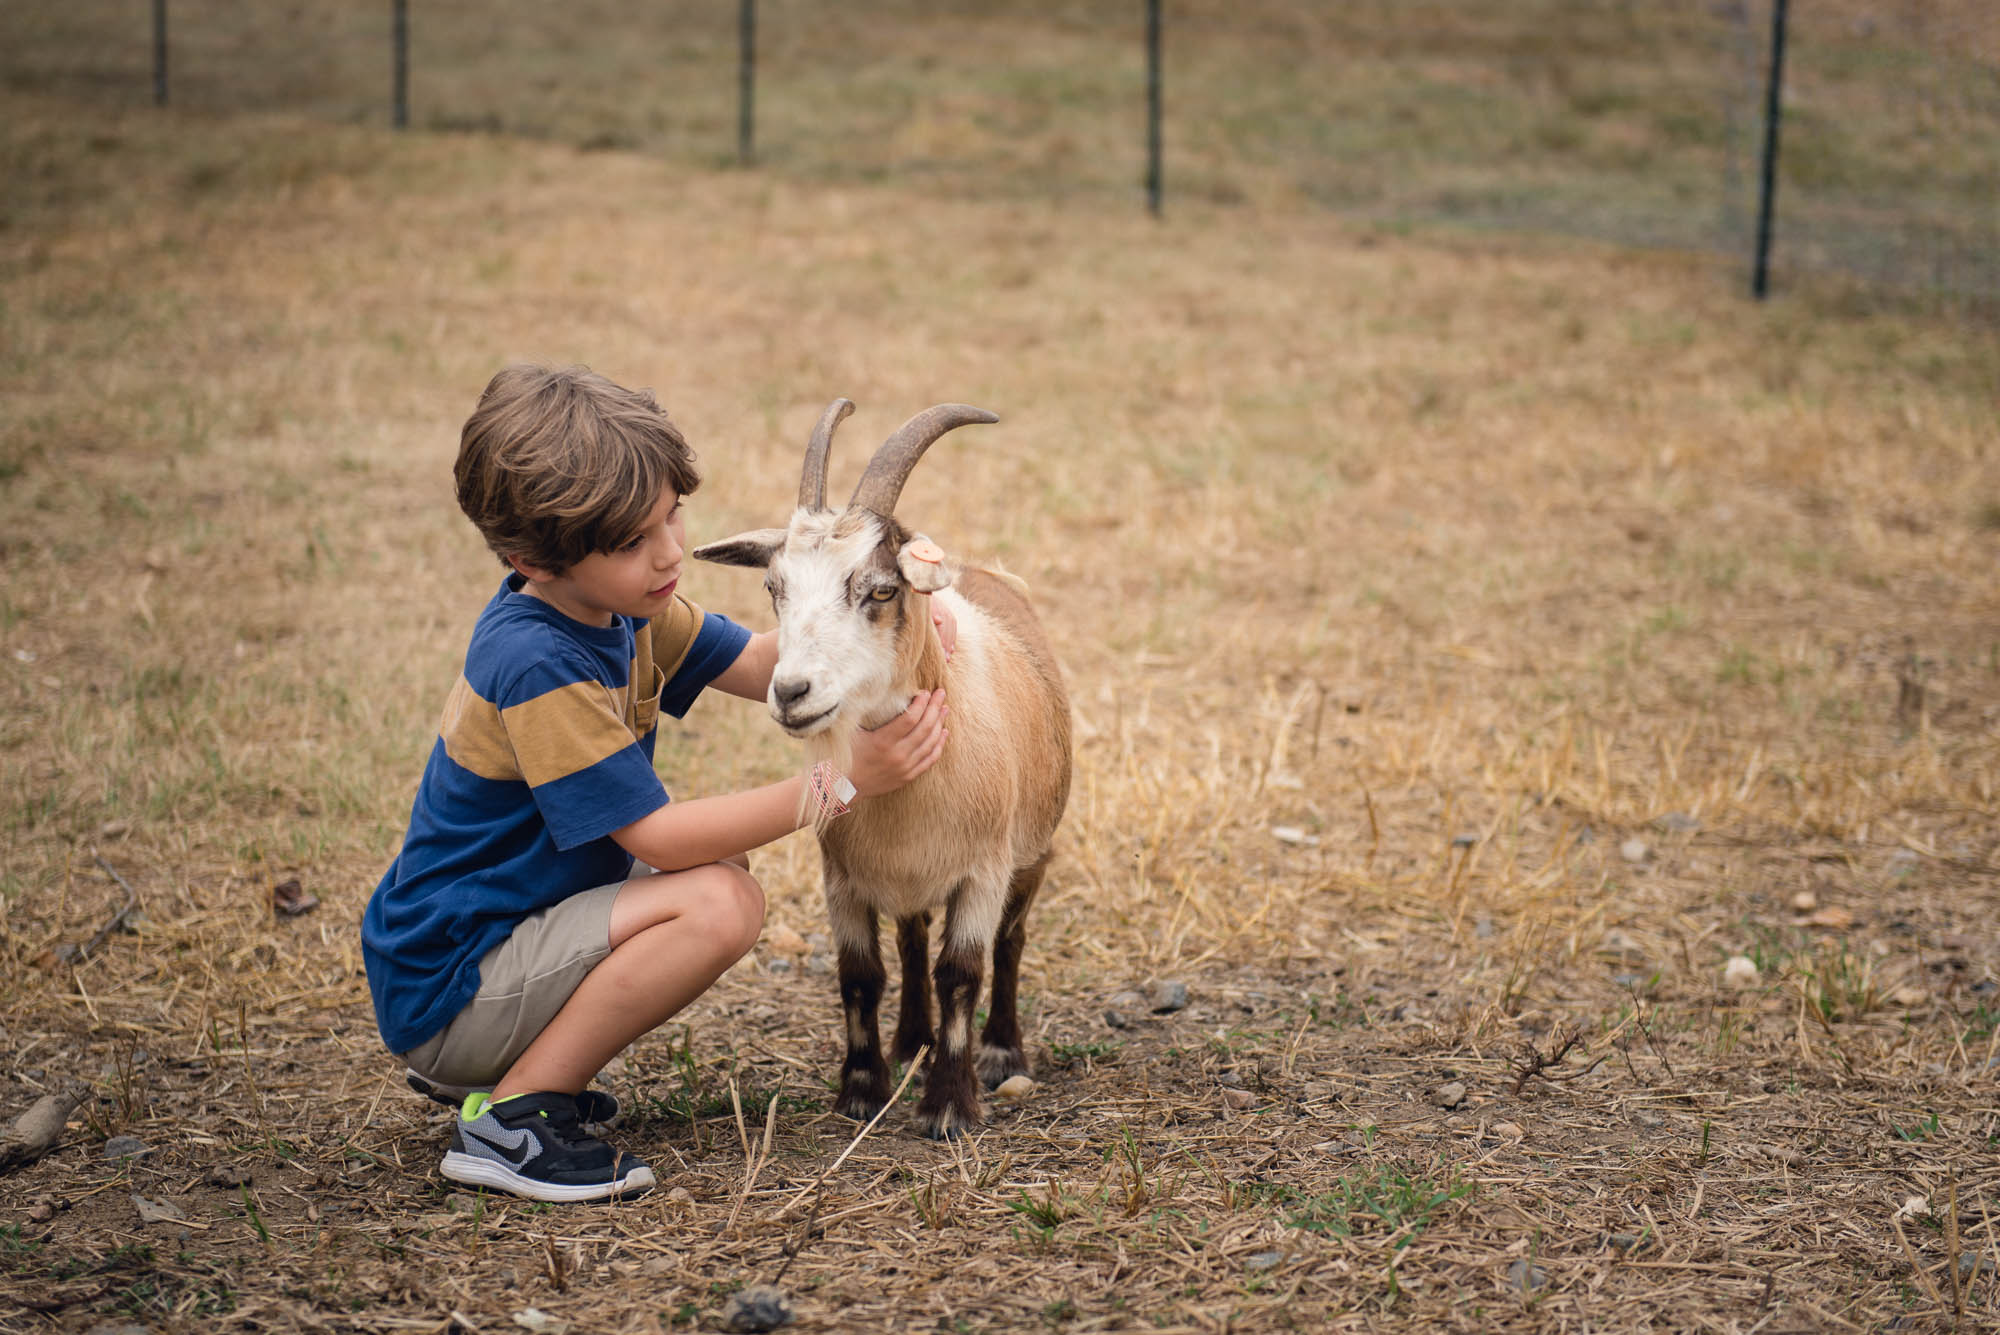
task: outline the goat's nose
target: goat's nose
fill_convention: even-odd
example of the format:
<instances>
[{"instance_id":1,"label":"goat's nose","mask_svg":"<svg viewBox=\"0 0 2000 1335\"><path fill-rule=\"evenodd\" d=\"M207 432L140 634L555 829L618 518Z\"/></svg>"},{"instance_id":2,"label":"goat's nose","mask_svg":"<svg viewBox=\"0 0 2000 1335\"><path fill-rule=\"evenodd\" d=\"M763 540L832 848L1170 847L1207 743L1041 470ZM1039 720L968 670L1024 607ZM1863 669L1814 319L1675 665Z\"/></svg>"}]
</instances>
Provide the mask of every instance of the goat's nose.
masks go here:
<instances>
[{"instance_id":1,"label":"goat's nose","mask_svg":"<svg viewBox=\"0 0 2000 1335\"><path fill-rule=\"evenodd\" d=\"M809 693L812 684L807 679L774 679L771 687L774 699L781 707L794 703Z\"/></svg>"}]
</instances>

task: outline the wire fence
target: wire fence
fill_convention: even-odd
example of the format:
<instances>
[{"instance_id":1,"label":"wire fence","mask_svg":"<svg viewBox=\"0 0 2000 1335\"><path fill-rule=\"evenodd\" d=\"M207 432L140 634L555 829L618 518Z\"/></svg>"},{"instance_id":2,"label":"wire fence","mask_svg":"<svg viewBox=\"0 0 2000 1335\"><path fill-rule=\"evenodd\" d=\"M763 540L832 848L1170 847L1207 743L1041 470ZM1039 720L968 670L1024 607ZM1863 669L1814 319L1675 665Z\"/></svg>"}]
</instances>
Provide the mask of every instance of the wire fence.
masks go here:
<instances>
[{"instance_id":1,"label":"wire fence","mask_svg":"<svg viewBox=\"0 0 2000 1335\"><path fill-rule=\"evenodd\" d=\"M15 90L137 105L163 95L180 114L284 112L324 121L541 137L705 168L741 164L810 181L910 180L932 191L1081 203L1318 207L1387 227L1434 225L1541 233L1710 254L1750 285L1774 0L1347 0L1339 5L1253 0L844 0L689 0L640 6L617 0L272 0L254 5L208 0L68 0L0 8L0 79ZM2000 11L1991 0L1816 0L1790 9L1772 262L1777 290L1793 274L1834 271L1892 289L2000 303ZM165 14L166 79L158 88L154 13Z\"/></svg>"}]
</instances>

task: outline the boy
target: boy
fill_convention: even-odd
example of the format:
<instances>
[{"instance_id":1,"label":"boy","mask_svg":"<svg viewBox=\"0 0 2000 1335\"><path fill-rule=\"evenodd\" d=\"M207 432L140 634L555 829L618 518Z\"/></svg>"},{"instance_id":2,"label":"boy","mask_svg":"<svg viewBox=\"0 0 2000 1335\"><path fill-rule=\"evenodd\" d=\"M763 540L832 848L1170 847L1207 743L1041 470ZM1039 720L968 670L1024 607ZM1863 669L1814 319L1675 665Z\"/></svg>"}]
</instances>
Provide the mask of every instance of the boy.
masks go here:
<instances>
[{"instance_id":1,"label":"boy","mask_svg":"<svg viewBox=\"0 0 2000 1335\"><path fill-rule=\"evenodd\" d=\"M409 1065L413 1086L465 1096L441 1170L447 1178L549 1201L595 1200L642 1191L656 1181L646 1164L585 1132L583 1123L610 1120L616 1100L584 1087L611 1057L693 1001L756 943L765 905L745 853L848 801L897 789L933 764L945 741L943 692L920 694L903 716L857 739L850 774L804 791L799 777L744 792L671 802L652 766L658 713L682 717L705 686L762 701L776 660L775 632L755 634L678 596L684 558L683 501L700 483L691 450L649 392L626 390L587 370L510 366L491 380L463 430L455 471L459 505L510 571L478 620L414 802L407 839L364 912L363 952L382 1039Z\"/></svg>"}]
</instances>

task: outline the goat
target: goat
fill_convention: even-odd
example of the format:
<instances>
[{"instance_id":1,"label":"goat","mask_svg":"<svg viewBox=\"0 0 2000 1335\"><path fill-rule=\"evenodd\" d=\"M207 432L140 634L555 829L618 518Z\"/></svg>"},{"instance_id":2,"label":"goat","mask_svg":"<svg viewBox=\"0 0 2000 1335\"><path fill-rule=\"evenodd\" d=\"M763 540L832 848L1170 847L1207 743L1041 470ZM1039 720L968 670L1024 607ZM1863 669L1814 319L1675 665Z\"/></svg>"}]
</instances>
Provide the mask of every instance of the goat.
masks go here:
<instances>
[{"instance_id":1,"label":"goat","mask_svg":"<svg viewBox=\"0 0 2000 1335\"><path fill-rule=\"evenodd\" d=\"M837 951L847 1041L837 1112L864 1121L883 1109L892 1092L877 1023L885 979L878 916L894 918L901 966L901 991L893 1055L902 1062L931 1049L917 1125L930 1138L955 1138L982 1121L975 1072L990 1087L1026 1070L1015 1001L1028 911L1040 887L1069 791L1071 717L1058 663L1017 579L947 561L935 544L894 518L895 505L914 465L934 441L956 426L998 421L990 412L960 404L938 405L909 420L876 450L844 511L826 506L826 466L834 430L854 405L839 398L822 414L807 447L796 510L786 528L759 529L695 549L697 560L764 569L777 620L778 656L767 699L774 719L816 758L842 757L853 729L879 726L904 710L917 692L945 685L951 710L951 738L932 769L896 792L859 800L848 815L817 824L826 899ZM931 623L930 599L945 599L958 627L949 665ZM975 1058L970 1037L987 955L992 959L992 999ZM931 917L941 907L945 922L933 981L927 978ZM936 1030L931 1021L931 981L939 1010Z\"/></svg>"}]
</instances>

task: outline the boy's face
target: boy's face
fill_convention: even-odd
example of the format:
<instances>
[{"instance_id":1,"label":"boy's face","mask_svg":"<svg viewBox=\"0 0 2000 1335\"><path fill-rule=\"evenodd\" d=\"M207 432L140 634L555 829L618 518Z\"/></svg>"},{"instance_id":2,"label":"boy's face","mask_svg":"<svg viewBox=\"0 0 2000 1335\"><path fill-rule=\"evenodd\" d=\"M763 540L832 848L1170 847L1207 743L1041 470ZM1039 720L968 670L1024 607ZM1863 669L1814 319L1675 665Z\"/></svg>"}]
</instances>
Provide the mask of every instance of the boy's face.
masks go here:
<instances>
[{"instance_id":1,"label":"boy's face","mask_svg":"<svg viewBox=\"0 0 2000 1335\"><path fill-rule=\"evenodd\" d=\"M664 611L676 590L684 559L684 518L679 494L668 487L638 529L610 550L589 555L559 576L515 560L514 567L530 581L524 591L543 600L576 621L602 628L611 625L614 614L648 618Z\"/></svg>"}]
</instances>

